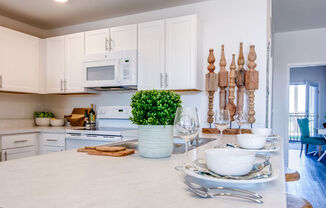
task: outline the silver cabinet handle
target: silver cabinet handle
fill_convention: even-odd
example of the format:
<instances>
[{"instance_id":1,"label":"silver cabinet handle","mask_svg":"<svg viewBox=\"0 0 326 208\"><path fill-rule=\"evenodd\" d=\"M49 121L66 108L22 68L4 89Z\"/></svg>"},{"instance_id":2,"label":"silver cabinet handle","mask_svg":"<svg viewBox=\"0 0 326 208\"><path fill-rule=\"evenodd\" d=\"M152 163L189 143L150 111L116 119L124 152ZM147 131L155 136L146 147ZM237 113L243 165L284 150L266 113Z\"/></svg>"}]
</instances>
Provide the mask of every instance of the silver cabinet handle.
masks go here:
<instances>
[{"instance_id":1,"label":"silver cabinet handle","mask_svg":"<svg viewBox=\"0 0 326 208\"><path fill-rule=\"evenodd\" d=\"M109 37L109 48L110 52L113 48L112 49L112 45L113 39L112 41L111 37Z\"/></svg>"},{"instance_id":2,"label":"silver cabinet handle","mask_svg":"<svg viewBox=\"0 0 326 208\"><path fill-rule=\"evenodd\" d=\"M61 78L60 83L60 91L63 91L63 80Z\"/></svg>"},{"instance_id":3,"label":"silver cabinet handle","mask_svg":"<svg viewBox=\"0 0 326 208\"><path fill-rule=\"evenodd\" d=\"M0 152L0 163L2 160L2 152Z\"/></svg>"},{"instance_id":4,"label":"silver cabinet handle","mask_svg":"<svg viewBox=\"0 0 326 208\"><path fill-rule=\"evenodd\" d=\"M160 88L163 88L163 77L164 77L163 73L160 73Z\"/></svg>"},{"instance_id":5,"label":"silver cabinet handle","mask_svg":"<svg viewBox=\"0 0 326 208\"><path fill-rule=\"evenodd\" d=\"M21 143L29 141L26 139L22 140L17 140L13 142L15 143Z\"/></svg>"},{"instance_id":6,"label":"silver cabinet handle","mask_svg":"<svg viewBox=\"0 0 326 208\"><path fill-rule=\"evenodd\" d=\"M46 141L59 141L56 139L46 139Z\"/></svg>"},{"instance_id":7,"label":"silver cabinet handle","mask_svg":"<svg viewBox=\"0 0 326 208\"><path fill-rule=\"evenodd\" d=\"M169 87L168 86L168 75L169 74L165 73L165 88Z\"/></svg>"},{"instance_id":8,"label":"silver cabinet handle","mask_svg":"<svg viewBox=\"0 0 326 208\"><path fill-rule=\"evenodd\" d=\"M108 38L106 36L105 41L105 49L107 52L108 48Z\"/></svg>"},{"instance_id":9,"label":"silver cabinet handle","mask_svg":"<svg viewBox=\"0 0 326 208\"><path fill-rule=\"evenodd\" d=\"M2 75L0 75L0 88L2 88Z\"/></svg>"},{"instance_id":10,"label":"silver cabinet handle","mask_svg":"<svg viewBox=\"0 0 326 208\"><path fill-rule=\"evenodd\" d=\"M4 154L4 160L7 161L7 151L5 151Z\"/></svg>"},{"instance_id":11,"label":"silver cabinet handle","mask_svg":"<svg viewBox=\"0 0 326 208\"><path fill-rule=\"evenodd\" d=\"M64 82L64 89L66 92L67 88L67 80L66 79L62 82Z\"/></svg>"}]
</instances>

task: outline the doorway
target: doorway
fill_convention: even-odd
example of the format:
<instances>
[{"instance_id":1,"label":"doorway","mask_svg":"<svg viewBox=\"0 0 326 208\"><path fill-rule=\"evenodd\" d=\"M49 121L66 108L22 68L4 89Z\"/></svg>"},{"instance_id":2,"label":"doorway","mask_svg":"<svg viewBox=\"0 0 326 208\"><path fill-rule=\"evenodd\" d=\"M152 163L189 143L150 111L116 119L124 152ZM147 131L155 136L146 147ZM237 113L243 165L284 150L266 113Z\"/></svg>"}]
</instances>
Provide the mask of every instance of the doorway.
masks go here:
<instances>
[{"instance_id":1,"label":"doorway","mask_svg":"<svg viewBox=\"0 0 326 208\"><path fill-rule=\"evenodd\" d=\"M299 127L296 119L308 118L309 124L310 136L316 136L317 132L319 114L318 110L319 94L319 83L314 81L308 80L297 82L291 82L289 90L289 142L299 142L301 136Z\"/></svg>"}]
</instances>

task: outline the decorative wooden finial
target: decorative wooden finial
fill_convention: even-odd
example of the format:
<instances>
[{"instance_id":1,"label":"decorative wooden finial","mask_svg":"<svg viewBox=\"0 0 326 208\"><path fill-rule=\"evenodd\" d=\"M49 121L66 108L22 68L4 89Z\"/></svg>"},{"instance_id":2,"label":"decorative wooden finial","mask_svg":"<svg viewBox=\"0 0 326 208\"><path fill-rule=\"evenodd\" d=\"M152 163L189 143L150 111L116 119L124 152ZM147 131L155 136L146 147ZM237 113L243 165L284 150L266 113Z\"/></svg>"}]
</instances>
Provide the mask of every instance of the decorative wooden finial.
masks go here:
<instances>
[{"instance_id":1,"label":"decorative wooden finial","mask_svg":"<svg viewBox=\"0 0 326 208\"><path fill-rule=\"evenodd\" d=\"M218 74L218 85L220 88L220 94L219 99L220 109L225 109L226 107L226 89L225 89L228 85L228 71L227 73L225 66L226 68L226 61L224 51L224 45L222 45L221 52L221 56L219 64L220 66L220 70Z\"/></svg>"},{"instance_id":2,"label":"decorative wooden finial","mask_svg":"<svg viewBox=\"0 0 326 208\"><path fill-rule=\"evenodd\" d=\"M256 57L255 46L251 44L250 49L248 56L248 60L249 62L247 66L249 67L248 71L246 71L245 76L245 87L248 92L249 101L248 120L249 123L252 124L255 122L255 118L254 101L255 96L254 91L258 89L259 78L259 74L258 71L255 70L256 66L257 66L255 62L257 55Z\"/></svg>"},{"instance_id":3,"label":"decorative wooden finial","mask_svg":"<svg viewBox=\"0 0 326 208\"><path fill-rule=\"evenodd\" d=\"M231 121L234 121L234 116L236 112L236 106L234 103L235 97L234 92L235 94L235 90L236 82L235 84L236 76L236 71L235 58L235 54L232 54L232 61L230 66L229 79L229 92L228 103L226 107L226 109L228 109L230 113L230 117Z\"/></svg>"},{"instance_id":4,"label":"decorative wooden finial","mask_svg":"<svg viewBox=\"0 0 326 208\"><path fill-rule=\"evenodd\" d=\"M209 50L209 55L207 60L209 64L207 68L211 74L212 73L213 73L215 69L215 64L214 66L215 61L214 50L212 49Z\"/></svg>"},{"instance_id":5,"label":"decorative wooden finial","mask_svg":"<svg viewBox=\"0 0 326 208\"><path fill-rule=\"evenodd\" d=\"M209 64L207 68L209 70L209 74L208 72L205 77L206 83L206 91L208 91L209 104L208 105L208 111L207 116L208 114L207 122L211 125L213 122L213 118L214 114L213 107L214 95L218 88L218 75L214 72L215 68L215 64L214 66L215 61L214 50L212 49L210 49L208 59L207 59Z\"/></svg>"},{"instance_id":6,"label":"decorative wooden finial","mask_svg":"<svg viewBox=\"0 0 326 208\"><path fill-rule=\"evenodd\" d=\"M236 74L236 84L238 88L237 93L237 112L241 112L243 111L244 97L245 79L245 73L244 64L245 64L243 52L243 44L241 41L240 46L238 61L238 68Z\"/></svg>"}]
</instances>

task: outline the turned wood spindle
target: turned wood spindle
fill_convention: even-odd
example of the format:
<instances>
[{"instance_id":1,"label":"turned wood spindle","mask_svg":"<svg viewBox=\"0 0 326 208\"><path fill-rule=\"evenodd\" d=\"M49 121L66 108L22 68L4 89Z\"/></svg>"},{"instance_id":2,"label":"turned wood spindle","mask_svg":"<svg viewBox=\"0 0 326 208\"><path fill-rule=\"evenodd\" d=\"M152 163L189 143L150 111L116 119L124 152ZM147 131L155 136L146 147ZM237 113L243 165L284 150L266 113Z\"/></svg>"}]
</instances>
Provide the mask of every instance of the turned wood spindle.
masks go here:
<instances>
[{"instance_id":1,"label":"turned wood spindle","mask_svg":"<svg viewBox=\"0 0 326 208\"><path fill-rule=\"evenodd\" d=\"M230 113L230 120L233 121L234 121L234 116L236 112L236 106L234 103L235 97L234 92L235 94L235 90L236 82L235 84L236 76L236 71L235 58L235 54L232 54L232 61L230 66L229 79L229 88L228 103L226 107L227 111L228 109Z\"/></svg>"},{"instance_id":2,"label":"turned wood spindle","mask_svg":"<svg viewBox=\"0 0 326 208\"><path fill-rule=\"evenodd\" d=\"M237 65L238 63L238 68L236 74L236 84L238 88L237 91L237 112L243 112L244 99L245 83L245 73L244 64L245 64L243 52L243 44L241 41L240 46L239 55Z\"/></svg>"},{"instance_id":3,"label":"turned wood spindle","mask_svg":"<svg viewBox=\"0 0 326 208\"><path fill-rule=\"evenodd\" d=\"M218 73L218 87L220 88L219 97L219 104L220 109L225 109L226 107L226 87L228 87L228 73L225 67L226 67L226 61L224 51L224 45L222 45L220 62L219 63L220 67L220 71Z\"/></svg>"},{"instance_id":4,"label":"turned wood spindle","mask_svg":"<svg viewBox=\"0 0 326 208\"><path fill-rule=\"evenodd\" d=\"M249 61L248 65L247 65L249 69L246 71L245 76L245 87L248 92L249 103L248 118L248 123L253 124L255 121L255 117L254 102L255 96L254 92L258 89L259 76L259 72L255 70L256 66L257 66L255 62L257 55L256 57L255 46L251 44L250 49L248 56L248 61Z\"/></svg>"},{"instance_id":5,"label":"turned wood spindle","mask_svg":"<svg viewBox=\"0 0 326 208\"><path fill-rule=\"evenodd\" d=\"M215 62L214 50L212 49L209 50L209 55L207 60L209 64L207 68L210 71L206 74L205 79L206 77L206 91L208 91L208 96L209 100L208 107L208 111L207 116L208 114L207 122L211 125L213 122L213 118L214 114L213 107L214 95L218 88L218 84L217 86L218 81L218 77L216 73L214 72L215 68L214 62Z\"/></svg>"}]
</instances>

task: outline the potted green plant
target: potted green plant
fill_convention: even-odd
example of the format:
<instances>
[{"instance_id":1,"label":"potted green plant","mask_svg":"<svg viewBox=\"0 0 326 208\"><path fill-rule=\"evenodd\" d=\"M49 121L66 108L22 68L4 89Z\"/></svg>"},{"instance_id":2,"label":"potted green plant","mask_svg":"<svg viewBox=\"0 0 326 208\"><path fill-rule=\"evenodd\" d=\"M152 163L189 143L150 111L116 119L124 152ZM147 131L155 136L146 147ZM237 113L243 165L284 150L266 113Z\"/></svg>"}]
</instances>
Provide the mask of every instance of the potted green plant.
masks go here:
<instances>
[{"instance_id":1,"label":"potted green plant","mask_svg":"<svg viewBox=\"0 0 326 208\"><path fill-rule=\"evenodd\" d=\"M173 129L174 119L177 108L181 106L181 102L180 95L173 91L159 90L147 90L143 91L138 91L133 95L131 100L132 116L130 119L133 123L139 125L139 131L138 135L139 141L138 149L141 156L149 158L159 158L168 157L172 154L173 148Z\"/></svg>"},{"instance_id":2,"label":"potted green plant","mask_svg":"<svg viewBox=\"0 0 326 208\"><path fill-rule=\"evenodd\" d=\"M55 117L53 113L49 112L35 112L34 114L35 120L35 124L38 126L49 126L50 124L50 120Z\"/></svg>"}]
</instances>

